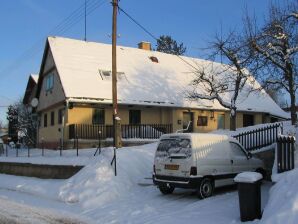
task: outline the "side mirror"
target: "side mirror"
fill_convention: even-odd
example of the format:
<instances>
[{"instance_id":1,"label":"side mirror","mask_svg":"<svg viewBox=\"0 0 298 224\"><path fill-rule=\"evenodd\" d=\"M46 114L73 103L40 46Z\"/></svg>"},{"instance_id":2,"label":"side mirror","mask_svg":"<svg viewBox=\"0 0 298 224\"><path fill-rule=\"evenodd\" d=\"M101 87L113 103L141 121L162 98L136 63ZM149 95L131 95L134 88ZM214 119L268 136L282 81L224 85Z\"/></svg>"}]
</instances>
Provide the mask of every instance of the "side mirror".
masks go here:
<instances>
[{"instance_id":1,"label":"side mirror","mask_svg":"<svg viewBox=\"0 0 298 224\"><path fill-rule=\"evenodd\" d=\"M251 152L248 152L247 155L248 159L251 159L252 157L252 156Z\"/></svg>"}]
</instances>

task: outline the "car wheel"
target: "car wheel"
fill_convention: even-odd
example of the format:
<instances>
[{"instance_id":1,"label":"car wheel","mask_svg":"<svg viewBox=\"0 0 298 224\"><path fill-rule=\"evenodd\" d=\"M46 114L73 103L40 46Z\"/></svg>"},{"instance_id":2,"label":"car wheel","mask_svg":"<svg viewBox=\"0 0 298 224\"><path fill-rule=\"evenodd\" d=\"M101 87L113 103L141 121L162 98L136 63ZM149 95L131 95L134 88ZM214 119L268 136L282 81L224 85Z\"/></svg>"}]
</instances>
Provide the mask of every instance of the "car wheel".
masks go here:
<instances>
[{"instance_id":1,"label":"car wheel","mask_svg":"<svg viewBox=\"0 0 298 224\"><path fill-rule=\"evenodd\" d=\"M175 188L169 184L162 184L164 185L159 185L159 189L161 193L167 195L165 194L169 194L173 193L173 192Z\"/></svg>"},{"instance_id":2,"label":"car wheel","mask_svg":"<svg viewBox=\"0 0 298 224\"><path fill-rule=\"evenodd\" d=\"M208 178L204 178L201 182L199 188L197 192L199 198L202 199L212 196L214 189L214 185L212 179Z\"/></svg>"}]
</instances>

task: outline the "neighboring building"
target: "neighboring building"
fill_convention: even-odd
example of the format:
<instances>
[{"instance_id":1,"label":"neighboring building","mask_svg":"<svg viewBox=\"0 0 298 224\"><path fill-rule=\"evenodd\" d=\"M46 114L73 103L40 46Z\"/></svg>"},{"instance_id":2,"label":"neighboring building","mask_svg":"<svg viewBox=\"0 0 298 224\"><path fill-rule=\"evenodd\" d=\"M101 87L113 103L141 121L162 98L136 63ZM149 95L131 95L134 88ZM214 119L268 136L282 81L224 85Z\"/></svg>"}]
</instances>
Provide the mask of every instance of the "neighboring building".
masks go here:
<instances>
[{"instance_id":1,"label":"neighboring building","mask_svg":"<svg viewBox=\"0 0 298 224\"><path fill-rule=\"evenodd\" d=\"M64 141L65 147L72 147L72 139L76 136L83 139L97 139L99 127L105 127L100 129L104 137L110 137L112 121L111 60L111 45L57 37L48 37L46 44L35 95L39 100L37 111L40 121L38 136L38 142L43 141L49 147L58 147L60 141ZM118 46L117 51L118 85L118 95L119 111L123 130L129 133L136 133L142 130L146 136L153 131L162 132L174 131L185 128L190 120L192 124L189 131L198 132L207 132L217 129L229 129L229 111L221 106L217 101L199 100L195 102L188 101L185 97L185 92L194 76L189 65L182 61L184 60L195 66L208 63L204 60L186 57L182 60L177 56L159 52L151 51L150 43L144 42L139 45L142 49ZM238 100L237 127L240 127L269 122L273 119L283 119L289 116L263 91L259 93L253 92L246 97L248 93L241 93ZM123 134L123 137L132 136L131 134ZM141 127L140 124L149 124Z\"/></svg>"},{"instance_id":2,"label":"neighboring building","mask_svg":"<svg viewBox=\"0 0 298 224\"><path fill-rule=\"evenodd\" d=\"M31 103L32 99L36 97L37 88L38 76L37 74L30 74L27 84L25 92L23 99L23 104L27 106L31 106Z\"/></svg>"}]
</instances>

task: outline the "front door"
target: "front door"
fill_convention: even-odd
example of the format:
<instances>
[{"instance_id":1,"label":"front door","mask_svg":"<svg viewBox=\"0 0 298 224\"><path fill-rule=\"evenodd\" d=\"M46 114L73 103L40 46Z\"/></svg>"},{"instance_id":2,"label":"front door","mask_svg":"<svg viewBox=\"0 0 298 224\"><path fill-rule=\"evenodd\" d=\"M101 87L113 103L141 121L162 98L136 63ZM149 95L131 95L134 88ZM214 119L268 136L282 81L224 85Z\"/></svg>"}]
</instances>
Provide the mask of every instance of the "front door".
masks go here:
<instances>
[{"instance_id":1,"label":"front door","mask_svg":"<svg viewBox=\"0 0 298 224\"><path fill-rule=\"evenodd\" d=\"M224 129L225 127L225 115L223 114L218 114L217 119L218 123L217 121L217 129Z\"/></svg>"},{"instance_id":2,"label":"front door","mask_svg":"<svg viewBox=\"0 0 298 224\"><path fill-rule=\"evenodd\" d=\"M191 112L183 112L183 129L187 129L187 130L183 131L186 132L193 132L193 113ZM190 125L188 124L190 123ZM188 129L186 128L188 127ZM189 125L189 128L188 126Z\"/></svg>"}]
</instances>

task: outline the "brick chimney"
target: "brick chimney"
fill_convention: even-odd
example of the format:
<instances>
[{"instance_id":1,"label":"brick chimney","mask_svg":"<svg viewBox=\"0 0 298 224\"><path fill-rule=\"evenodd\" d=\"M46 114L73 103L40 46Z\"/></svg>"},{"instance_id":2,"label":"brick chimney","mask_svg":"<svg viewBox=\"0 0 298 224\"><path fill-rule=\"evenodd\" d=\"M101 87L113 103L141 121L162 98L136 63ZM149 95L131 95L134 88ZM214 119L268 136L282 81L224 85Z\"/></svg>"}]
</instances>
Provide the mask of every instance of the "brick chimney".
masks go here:
<instances>
[{"instance_id":1,"label":"brick chimney","mask_svg":"<svg viewBox=\"0 0 298 224\"><path fill-rule=\"evenodd\" d=\"M138 46L139 49L147 50L151 51L151 44L152 43L143 41L139 43Z\"/></svg>"}]
</instances>

